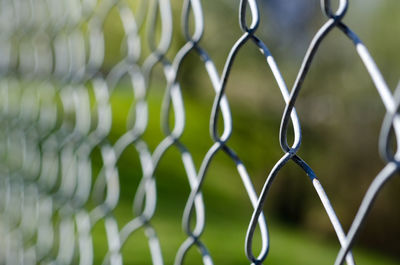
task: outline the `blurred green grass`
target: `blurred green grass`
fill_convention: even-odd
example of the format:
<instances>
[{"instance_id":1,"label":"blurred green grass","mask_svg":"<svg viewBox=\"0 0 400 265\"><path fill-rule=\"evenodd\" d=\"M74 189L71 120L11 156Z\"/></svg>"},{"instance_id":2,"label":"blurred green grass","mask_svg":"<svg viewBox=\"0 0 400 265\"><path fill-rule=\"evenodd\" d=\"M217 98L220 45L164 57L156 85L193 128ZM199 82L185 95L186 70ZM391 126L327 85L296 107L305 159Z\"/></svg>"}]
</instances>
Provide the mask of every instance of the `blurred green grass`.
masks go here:
<instances>
[{"instance_id":1,"label":"blurred green grass","mask_svg":"<svg viewBox=\"0 0 400 265\"><path fill-rule=\"evenodd\" d=\"M311 265L332 264L339 249L338 243L322 239L296 228L280 224L273 220L270 224L271 247L270 252L265 264L290 264L297 265L306 264ZM244 252L244 242L245 228L244 223L236 219L225 219L221 216L219 221L215 220L208 220L203 240L211 252L215 264L248 264ZM165 264L173 264L174 258L178 248L185 238L183 233L175 218L171 218L168 214L164 213L156 217L152 223L156 229L160 238ZM124 264L151 264L151 260L146 238L143 229L133 233L124 247L122 252L124 260ZM394 265L399 263L374 251L357 248L353 252L357 264L370 265ZM101 240L94 240L95 252L102 255L96 255L95 264L101 264L103 256L103 254L107 252L105 232L102 228L102 223L99 223L94 230L94 237ZM185 264L202 264L200 256L194 247L187 257ZM128 221L129 205L123 204L115 215L122 221Z\"/></svg>"},{"instance_id":2,"label":"blurred green grass","mask_svg":"<svg viewBox=\"0 0 400 265\"><path fill-rule=\"evenodd\" d=\"M235 170L234 163L222 154L218 154L206 178L203 191L206 208L206 228L202 239L210 251L215 264L248 264L244 250L244 243L247 226L251 216L251 206L243 188L239 176ZM152 222L160 238L165 264L173 264L176 252L186 238L181 226L181 219L186 201L190 191L180 158L179 152L172 146L166 153L156 171L158 199L157 210ZM270 252L265 264L305 264L309 265L332 264L339 249L339 243L311 229L305 229L281 222L269 213L269 209L266 209L269 224L271 240ZM212 142L208 134L209 111L211 102L201 100L185 95L186 113L188 125L182 140L192 153L197 167ZM121 187L120 201L114 213L120 228L134 217L131 206L141 175L139 160L134 148L130 147L125 150L118 164ZM248 123L240 122L235 124L238 137L233 137L231 144L240 148L240 153L252 153L250 162L257 164L254 160L267 161L279 156L279 149L271 148L267 149L262 144L252 145L248 143L248 139L258 142L265 137L273 137L273 132L266 124L277 122L272 120L262 122L257 118L259 129L247 130ZM130 86L126 84L120 84L111 97L113 113L113 126L110 141L115 142L126 130L126 119L133 97ZM151 92L149 98L149 125L143 137L152 151L163 138L160 127L160 114L162 97L161 85L155 85L156 91ZM144 231L140 230L131 235L122 251L125 264L152 264ZM354 253L357 264L372 265L381 264L392 265L400 263L377 252L356 247ZM94 227L93 234L95 253L95 264L100 264L107 250L107 242L103 220ZM185 264L201 264L201 257L194 247L188 254ZM251 120L253 115L244 113L233 113L241 120ZM254 182L258 190L262 184L263 179ZM260 242L256 238L255 245L255 254Z\"/></svg>"}]
</instances>

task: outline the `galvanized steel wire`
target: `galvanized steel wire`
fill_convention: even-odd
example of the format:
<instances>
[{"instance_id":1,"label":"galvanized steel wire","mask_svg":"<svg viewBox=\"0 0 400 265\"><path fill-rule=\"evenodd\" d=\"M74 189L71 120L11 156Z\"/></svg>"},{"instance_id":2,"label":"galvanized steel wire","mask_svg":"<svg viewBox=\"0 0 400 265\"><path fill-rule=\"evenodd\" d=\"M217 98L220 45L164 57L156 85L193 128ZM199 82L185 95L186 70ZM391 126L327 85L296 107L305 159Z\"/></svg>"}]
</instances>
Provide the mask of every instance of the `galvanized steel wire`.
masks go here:
<instances>
[{"instance_id":1,"label":"galvanized steel wire","mask_svg":"<svg viewBox=\"0 0 400 265\"><path fill-rule=\"evenodd\" d=\"M216 153L224 153L234 162L254 211L249 223L245 244L245 254L251 264L262 264L268 257L270 245L267 221L263 213L263 207L275 177L291 159L304 171L312 183L331 222L341 247L334 264L356 264L351 251L361 227L383 185L399 171L400 150L393 150L390 142L392 130L398 146L400 142L400 118L397 114L400 102L400 86L392 93L366 47L352 30L342 21L348 8L348 0L341 0L335 12L329 0L321 0L321 8L327 18L310 43L294 84L289 89L268 47L256 34L260 24L259 8L256 0L241 0L239 7L239 23L242 34L232 46L221 75L201 42L205 24L201 0L183 0L181 25L186 43L172 56L168 56L173 33L173 18L170 0L137 1L135 8L123 0L66 0L60 1L34 0L1 0L0 7L1 172L0 183L0 264L93 264L95 252L91 229L103 220L109 245L102 264L123 264L122 247L139 230L145 230L153 264L164 264L160 242L152 222L157 203L157 183L155 172L168 149L175 149L179 152L191 191L184 210L182 224L186 237L176 254L175 265L183 264L189 249L196 248L201 254L203 264L214 264L210 253L201 238L206 224L202 187ZM381 155L387 164L371 183L348 233L344 231L324 189L313 170L298 154L302 140L300 118L294 108L315 55L328 34L335 29L340 30L353 44L380 96L387 113L382 126L379 145ZM271 71L286 105L282 117L279 138L283 154L271 170L260 193L256 193L244 163L228 143L233 130L231 113L226 91L236 57L244 45L256 45ZM181 140L185 127L185 108L179 76L185 57L194 53L205 69L215 94L209 128L213 143L204 156L200 167L196 168L191 153ZM120 189L118 161L128 146L133 146L139 155L142 177L134 198L135 218L119 227L113 211L119 203ZM165 89L162 110L162 126L164 138L152 152L142 135L148 130L149 112L148 95L156 66L162 68L165 81ZM123 78L129 78L134 97L129 115L125 117L129 125L125 133L113 144L109 139L112 123L111 96ZM124 32L125 51L122 59L106 73L102 69L106 55L104 23L113 9L118 11ZM94 149L100 150L102 166L97 177L91 165ZM253 253L253 239L257 225L260 231L261 244L259 253ZM290 145L287 141L290 123L293 129L294 140ZM144 48L150 51L143 63L140 59Z\"/></svg>"}]
</instances>

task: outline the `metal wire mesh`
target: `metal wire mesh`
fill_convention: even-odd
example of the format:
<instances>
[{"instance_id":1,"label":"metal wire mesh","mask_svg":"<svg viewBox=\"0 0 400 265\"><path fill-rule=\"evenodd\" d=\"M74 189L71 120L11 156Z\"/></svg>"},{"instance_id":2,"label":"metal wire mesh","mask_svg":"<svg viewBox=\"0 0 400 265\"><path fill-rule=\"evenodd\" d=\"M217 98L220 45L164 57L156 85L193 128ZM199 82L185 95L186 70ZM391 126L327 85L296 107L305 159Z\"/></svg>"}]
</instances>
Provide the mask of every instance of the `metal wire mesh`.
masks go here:
<instances>
[{"instance_id":1,"label":"metal wire mesh","mask_svg":"<svg viewBox=\"0 0 400 265\"><path fill-rule=\"evenodd\" d=\"M400 97L392 93L367 49L357 36L342 20L348 8L348 1L341 0L338 9L333 11L329 0L321 1L322 10L327 19L312 39L292 89L288 89L279 69L266 45L256 34L260 23L259 10L256 0L241 0L239 8L239 23L243 34L232 47L221 75L200 42L205 24L201 0L184 0L182 7L182 24L185 43L176 54L167 56L172 39L173 19L170 0L140 1L133 6L122 0L67 0L59 1L37 0L1 0L0 5L0 89L1 112L0 243L0 264L93 264L95 252L91 231L99 221L104 221L108 245L103 264L124 264L121 250L128 239L138 230L145 230L153 264L163 264L161 246L152 222L157 203L155 171L167 150L173 148L179 152L191 190L184 211L182 224L187 237L176 254L175 264L183 264L188 250L195 248L200 251L203 264L213 264L212 257L201 238L205 225L205 210L202 192L202 187L211 163L218 152L226 153L235 164L254 210L248 229L245 244L245 254L251 264L262 264L267 257L270 245L267 222L263 212L263 206L275 176L292 159L309 177L331 222L341 246L334 265L355 263L351 250L358 232L383 185L399 170L399 151L392 149L390 142L392 129L399 147L400 135L400 119L397 114ZM301 142L300 119L295 110L295 104L315 54L327 35L336 27L352 41L376 88L387 111L380 137L380 153L387 164L371 183L348 233L343 229L327 196L315 173L305 161L297 155ZM279 135L283 155L271 170L260 193L256 193L244 163L229 145L229 139L232 133L232 119L229 104L225 91L236 56L244 45L256 45L272 72L286 105L283 115ZM196 168L191 154L180 139L185 129L185 109L178 75L182 70L182 63L189 54L196 54L199 62L203 64L215 93L210 122L210 132L214 143L205 154L200 167ZM119 227L113 211L118 206L120 189L118 162L122 154L129 146L133 146L139 154L142 176L139 186L134 195L135 218ZM164 138L152 152L143 137L148 127L149 106L147 96L155 67L161 67L165 80L165 91L162 109L162 125ZM126 132L113 143L109 140L113 119L110 97L123 78L129 78L133 91L131 113L124 118L128 124ZM117 10L124 30L122 59L107 72L102 69L106 57L104 23L112 10ZM253 236L258 225L261 236L261 251L253 254ZM101 168L96 175L92 162L95 149L101 153ZM287 143L288 127L293 126L294 140L292 144ZM144 48L151 51L144 61L140 61ZM148 31L144 34L139 32L146 23Z\"/></svg>"}]
</instances>

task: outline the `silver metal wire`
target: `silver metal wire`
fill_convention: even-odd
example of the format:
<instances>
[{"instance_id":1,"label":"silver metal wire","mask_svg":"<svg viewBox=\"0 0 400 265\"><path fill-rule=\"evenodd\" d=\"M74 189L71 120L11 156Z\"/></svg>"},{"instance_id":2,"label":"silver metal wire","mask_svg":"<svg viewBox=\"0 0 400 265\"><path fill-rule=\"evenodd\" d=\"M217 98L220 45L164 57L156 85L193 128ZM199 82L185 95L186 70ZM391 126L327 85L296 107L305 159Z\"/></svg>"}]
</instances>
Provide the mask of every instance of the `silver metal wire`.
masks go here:
<instances>
[{"instance_id":1,"label":"silver metal wire","mask_svg":"<svg viewBox=\"0 0 400 265\"><path fill-rule=\"evenodd\" d=\"M164 265L160 241L152 222L157 206L157 181L155 173L168 149L176 149L179 153L191 192L184 208L182 223L186 238L177 251L174 265L184 264L188 251L195 247L201 254L203 264L213 264L212 254L201 239L206 223L202 188L217 153L224 153L234 162L253 209L245 241L245 254L251 264L262 264L268 257L270 242L267 222L263 210L270 189L278 173L291 160L301 168L310 179L336 234L341 247L334 264L356 264L351 251L357 236L380 190L400 169L400 149L393 150L389 140L394 137L400 147L400 118L398 112L400 101L400 83L393 94L366 47L352 30L342 21L349 6L348 0L341 0L335 12L329 0L321 0L321 8L327 20L316 33L308 48L294 83L289 90L279 68L266 44L256 35L261 22L257 0L241 0L239 6L239 24L242 34L232 46L221 75L201 43L205 22L201 0L182 0L181 20L184 42L174 55L170 53L171 40L176 36L173 31L174 19L170 0L141 0L133 4L124 0L64 0L60 1L38 0L0 0L0 121L1 126L0 201L0 264L94 264L96 253L93 235L95 227L104 226L108 246L102 262L106 264L123 264L122 250L128 240L139 230L145 231L153 264ZM380 153L386 164L370 185L348 232L344 231L325 191L315 172L298 154L302 140L300 119L295 109L296 102L320 45L335 28L339 30L350 39L375 86L386 110L386 114L379 139ZM226 91L236 57L245 45L256 45L271 71L285 104L279 135L283 155L271 169L259 195L254 189L251 177L239 155L228 144L233 133L232 118ZM196 55L198 63L204 67L215 95L209 129L213 143L203 157L200 167L196 167L190 151L180 139L185 130L186 108L182 92L186 87L178 81L184 62L190 53ZM131 168L141 173L141 178L134 196L134 218L121 226L114 214L120 200L119 160L130 146L137 152L141 169ZM143 136L148 129L150 107L148 97L152 81L158 78L153 73L155 68L162 69L164 92L161 114L164 137L152 151ZM133 97L129 115L125 118L128 126L116 141L111 141L114 110L110 99L119 90L123 80L128 80ZM105 33L105 24L113 12L119 17L123 30L121 59L108 67L106 60L108 50ZM254 236L257 226L260 232L261 244L259 253L253 253ZM100 168L97 173L93 161L97 151L100 155ZM293 129L294 140L291 145L287 141L290 124Z\"/></svg>"}]
</instances>

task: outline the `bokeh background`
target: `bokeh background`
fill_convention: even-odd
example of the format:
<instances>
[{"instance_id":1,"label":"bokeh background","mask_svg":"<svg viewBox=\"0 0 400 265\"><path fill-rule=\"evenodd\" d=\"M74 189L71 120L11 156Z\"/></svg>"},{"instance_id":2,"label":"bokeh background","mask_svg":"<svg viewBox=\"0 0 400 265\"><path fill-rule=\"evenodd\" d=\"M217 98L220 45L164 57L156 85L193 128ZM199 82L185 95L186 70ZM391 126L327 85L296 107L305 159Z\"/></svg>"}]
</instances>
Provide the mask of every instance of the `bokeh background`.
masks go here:
<instances>
[{"instance_id":1,"label":"bokeh background","mask_svg":"<svg viewBox=\"0 0 400 265\"><path fill-rule=\"evenodd\" d=\"M305 82L296 106L302 124L303 140L299 153L317 173L346 231L349 227L369 185L384 164L378 154L378 135L385 111L377 92L352 43L338 30L333 30L322 44ZM254 44L249 42L239 53L228 82L226 93L231 104L234 130L229 143L245 163L259 192L269 171L282 154L278 139L279 126L284 104L278 88L266 63ZM271 252L265 264L332 264L339 247L334 232L318 198L306 175L290 162L278 176L271 190L265 208L271 231ZM246 264L243 248L246 229L252 213L251 206L233 162L221 153L216 157L206 178L203 193L205 198L207 223L204 240L217 264ZM256 34L268 45L290 89L293 83L310 40L326 19L320 9L319 1L307 0L258 0L261 12L261 24ZM398 1L372 1L352 0L344 20L363 40L391 88L395 88L399 80L400 64L400 21ZM396 176L379 195L356 244L356 260L361 264L400 264L400 213L398 207L400 181ZM184 236L179 225L187 197L190 191L177 151L172 148L165 156L156 172L158 184L158 204L154 222L165 251L166 263L172 262L175 253ZM179 75L185 103L187 124L182 140L191 152L198 167L211 144L208 127L214 95L211 84L197 55L190 55L184 62ZM238 1L209 1L203 1L205 32L200 44L210 55L221 73L230 48L241 33L238 23ZM138 159L132 149L122 156L119 165L122 187L121 200L116 212L121 220L128 220L127 213L141 174ZM149 97L150 107L150 125L143 137L153 150L163 138L160 128L160 104L165 85L161 67L155 68ZM106 20L105 29L107 57L102 70L107 73L121 57L120 48L124 34L115 9ZM125 93L129 85L122 80L115 95L114 129L111 137L117 138L122 134L130 99ZM176 0L172 2L174 16L174 38L166 58L172 59L185 42L182 36L180 21L181 1ZM134 264L146 264L150 261L143 253L143 238L133 235L131 241L124 249ZM143 39L142 63L148 53L145 37ZM191 251L193 265L199 257L196 251ZM142 34L147 35L144 26Z\"/></svg>"},{"instance_id":2,"label":"bokeh background","mask_svg":"<svg viewBox=\"0 0 400 265\"><path fill-rule=\"evenodd\" d=\"M386 111L375 88L351 41L335 28L323 42L315 58L296 104L296 108L302 125L303 141L298 153L314 170L322 183L345 230L349 228L368 187L384 164L378 153L379 130ZM233 133L228 143L244 161L257 191L260 191L270 170L282 155L278 137L281 118L285 105L280 92L263 56L252 42L248 42L240 51L231 72L226 90L233 116ZM264 264L305 264L310 265L333 264L340 247L326 213L308 177L294 163L289 162L278 175L272 187L264 208L270 230L271 250ZM234 162L221 151L212 162L202 189L206 208L206 226L202 239L209 250L216 264L248 264L244 249L245 234L253 211ZM261 23L256 35L264 41L274 57L289 88L293 84L308 46L313 36L326 20L321 10L319 0L259 0ZM400 0L351 0L344 22L363 40L392 90L398 85L400 69ZM170 148L163 157L155 173L157 180L157 208L152 222L160 238L165 264L173 264L176 252L186 238L181 226L183 212L190 189L178 149ZM400 214L399 203L400 180L397 175L387 184L379 195L362 229L354 250L356 262L363 265L400 264ZM210 116L215 94L202 62L196 54L190 54L183 62L179 74L186 114L186 127L181 139L192 155L197 168L213 143L209 131ZM202 0L205 30L199 45L207 51L221 73L231 47L242 34L238 21L239 0ZM131 206L142 175L139 157L134 147L130 146L123 153L117 164L121 191L118 205L113 212L120 228L136 216ZM149 111L149 123L143 137L152 152L165 137L161 129L161 106L166 84L162 68L159 63L152 72L148 95ZM103 28L105 40L105 57L99 73L106 77L126 55L125 35L117 7L107 14ZM112 115L112 130L106 140L113 144L127 131L127 118L134 98L130 78L124 77L119 81L111 95ZM152 264L144 230L140 230L131 236L122 251L125 264ZM181 13L183 0L171 0L173 15L173 39L166 58L172 60L185 41L181 31ZM108 248L103 219L93 229L95 263L100 265ZM139 65L143 64L150 53L148 42L148 24L140 28L141 44ZM99 148L92 152L93 179L99 174L103 165ZM202 264L200 255L194 247L190 252L186 264ZM126 0L137 16L141 16L138 0ZM260 248L259 239L255 239L255 253ZM160 36L160 21L156 26L156 36ZM82 23L82 31L87 33L88 24ZM93 99L92 85L88 82L87 86ZM93 204L88 202L87 209L93 209Z\"/></svg>"}]
</instances>

